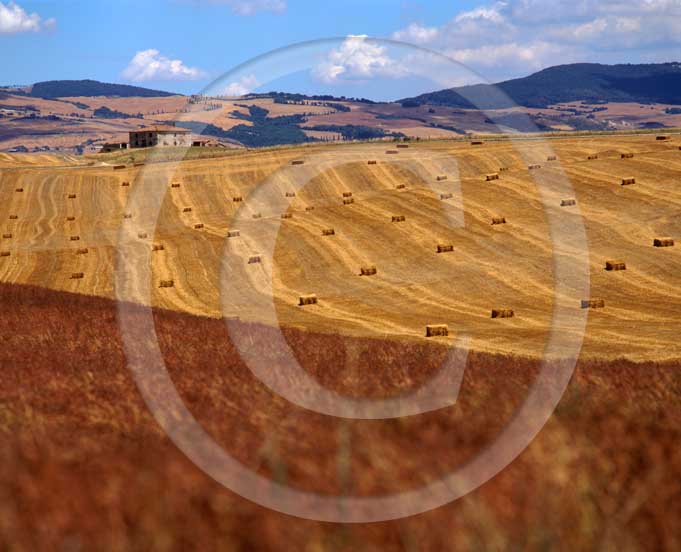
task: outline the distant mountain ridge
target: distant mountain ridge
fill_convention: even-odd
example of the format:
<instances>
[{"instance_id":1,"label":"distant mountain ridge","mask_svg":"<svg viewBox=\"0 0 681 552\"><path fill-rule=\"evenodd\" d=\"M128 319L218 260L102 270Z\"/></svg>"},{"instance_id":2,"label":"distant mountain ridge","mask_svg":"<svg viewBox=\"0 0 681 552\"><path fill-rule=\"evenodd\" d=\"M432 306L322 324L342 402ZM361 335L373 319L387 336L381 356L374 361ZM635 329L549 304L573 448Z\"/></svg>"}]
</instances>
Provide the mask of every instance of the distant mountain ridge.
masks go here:
<instances>
[{"instance_id":1,"label":"distant mountain ridge","mask_svg":"<svg viewBox=\"0 0 681 552\"><path fill-rule=\"evenodd\" d=\"M493 85L480 84L437 91L401 100L410 104L426 104L464 108L497 109L512 107L518 105L530 108L542 108L559 103L576 101L599 102L621 102L681 104L681 63L674 62L658 64L631 64L609 65L582 63L551 67L526 77L506 81Z\"/></svg>"},{"instance_id":2,"label":"distant mountain ridge","mask_svg":"<svg viewBox=\"0 0 681 552\"><path fill-rule=\"evenodd\" d=\"M94 80L87 79L85 80L60 80L39 82L34 84L31 88L29 95L33 97L48 99L52 99L64 97L83 97L106 96L129 97L166 97L180 94L175 93L122 84L106 83Z\"/></svg>"}]
</instances>

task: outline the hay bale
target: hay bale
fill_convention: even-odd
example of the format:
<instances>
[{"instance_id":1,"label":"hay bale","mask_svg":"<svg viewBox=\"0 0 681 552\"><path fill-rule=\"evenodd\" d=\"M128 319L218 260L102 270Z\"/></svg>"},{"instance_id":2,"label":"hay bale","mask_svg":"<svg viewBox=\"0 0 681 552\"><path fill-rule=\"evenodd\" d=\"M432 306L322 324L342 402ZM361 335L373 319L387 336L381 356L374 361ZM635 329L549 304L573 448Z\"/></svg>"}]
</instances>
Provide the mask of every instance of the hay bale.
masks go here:
<instances>
[{"instance_id":1,"label":"hay bale","mask_svg":"<svg viewBox=\"0 0 681 552\"><path fill-rule=\"evenodd\" d=\"M621 159L630 159L634 158L634 153L625 153L621 154Z\"/></svg>"},{"instance_id":2,"label":"hay bale","mask_svg":"<svg viewBox=\"0 0 681 552\"><path fill-rule=\"evenodd\" d=\"M589 299L581 301L581 309L594 309L605 308L605 301L602 299Z\"/></svg>"},{"instance_id":3,"label":"hay bale","mask_svg":"<svg viewBox=\"0 0 681 552\"><path fill-rule=\"evenodd\" d=\"M0 251L0 257L8 257L12 254L8 251Z\"/></svg>"},{"instance_id":4,"label":"hay bale","mask_svg":"<svg viewBox=\"0 0 681 552\"><path fill-rule=\"evenodd\" d=\"M76 199L76 194L68 194L68 199Z\"/></svg>"},{"instance_id":5,"label":"hay bale","mask_svg":"<svg viewBox=\"0 0 681 552\"><path fill-rule=\"evenodd\" d=\"M491 318L495 319L500 318L512 318L516 315L512 309L493 309L491 313Z\"/></svg>"},{"instance_id":6,"label":"hay bale","mask_svg":"<svg viewBox=\"0 0 681 552\"><path fill-rule=\"evenodd\" d=\"M174 280L170 279L166 279L164 280L160 280L159 284L159 288L173 288L174 286Z\"/></svg>"},{"instance_id":7,"label":"hay bale","mask_svg":"<svg viewBox=\"0 0 681 552\"><path fill-rule=\"evenodd\" d=\"M446 200L454 198L452 193L442 193L444 194L440 194L440 200Z\"/></svg>"},{"instance_id":8,"label":"hay bale","mask_svg":"<svg viewBox=\"0 0 681 552\"><path fill-rule=\"evenodd\" d=\"M444 181L448 180L448 176L446 175L440 175L436 177L436 181L441 182L439 181Z\"/></svg>"},{"instance_id":9,"label":"hay bale","mask_svg":"<svg viewBox=\"0 0 681 552\"><path fill-rule=\"evenodd\" d=\"M555 161L557 160L557 156L553 155L549 156L547 158L548 163L549 162Z\"/></svg>"},{"instance_id":10,"label":"hay bale","mask_svg":"<svg viewBox=\"0 0 681 552\"><path fill-rule=\"evenodd\" d=\"M240 231L238 230L228 230L227 235L228 238L240 237Z\"/></svg>"},{"instance_id":11,"label":"hay bale","mask_svg":"<svg viewBox=\"0 0 681 552\"><path fill-rule=\"evenodd\" d=\"M499 172L505 172L509 170L509 167L500 167L499 170Z\"/></svg>"},{"instance_id":12,"label":"hay bale","mask_svg":"<svg viewBox=\"0 0 681 552\"><path fill-rule=\"evenodd\" d=\"M437 253L441 253L452 252L454 251L454 246L450 244L438 244L437 247Z\"/></svg>"},{"instance_id":13,"label":"hay bale","mask_svg":"<svg viewBox=\"0 0 681 552\"><path fill-rule=\"evenodd\" d=\"M232 200L233 202L238 203L243 202L243 197L241 196L234 196Z\"/></svg>"},{"instance_id":14,"label":"hay bale","mask_svg":"<svg viewBox=\"0 0 681 552\"><path fill-rule=\"evenodd\" d=\"M561 207L571 206L575 206L576 204L576 200L574 199L565 199L561 201Z\"/></svg>"},{"instance_id":15,"label":"hay bale","mask_svg":"<svg viewBox=\"0 0 681 552\"><path fill-rule=\"evenodd\" d=\"M619 260L608 260L605 264L605 269L608 271L621 271L626 270L626 262Z\"/></svg>"},{"instance_id":16,"label":"hay bale","mask_svg":"<svg viewBox=\"0 0 681 552\"><path fill-rule=\"evenodd\" d=\"M24 192L24 188L22 187L18 188L17 189L16 187L15 192L20 193Z\"/></svg>"},{"instance_id":17,"label":"hay bale","mask_svg":"<svg viewBox=\"0 0 681 552\"><path fill-rule=\"evenodd\" d=\"M377 161L375 160L369 160L368 163L368 165L376 165L377 163Z\"/></svg>"},{"instance_id":18,"label":"hay bale","mask_svg":"<svg viewBox=\"0 0 681 552\"><path fill-rule=\"evenodd\" d=\"M126 181L125 181L121 183L121 186L124 187L129 187L130 185L130 183Z\"/></svg>"},{"instance_id":19,"label":"hay bale","mask_svg":"<svg viewBox=\"0 0 681 552\"><path fill-rule=\"evenodd\" d=\"M473 146L477 146L482 145L485 143L482 141L472 141L471 144Z\"/></svg>"},{"instance_id":20,"label":"hay bale","mask_svg":"<svg viewBox=\"0 0 681 552\"><path fill-rule=\"evenodd\" d=\"M18 218L18 216L16 215L10 215L9 218L9 220L17 220Z\"/></svg>"},{"instance_id":21,"label":"hay bale","mask_svg":"<svg viewBox=\"0 0 681 552\"><path fill-rule=\"evenodd\" d=\"M360 276L372 276L377 274L377 268L374 266L368 266L364 267L360 267Z\"/></svg>"},{"instance_id":22,"label":"hay bale","mask_svg":"<svg viewBox=\"0 0 681 552\"><path fill-rule=\"evenodd\" d=\"M492 225L497 225L506 224L507 221L506 221L505 217L493 217L492 220Z\"/></svg>"},{"instance_id":23,"label":"hay bale","mask_svg":"<svg viewBox=\"0 0 681 552\"><path fill-rule=\"evenodd\" d=\"M316 295L312 294L308 295L304 295L299 297L299 306L315 305L318 304L318 300Z\"/></svg>"},{"instance_id":24,"label":"hay bale","mask_svg":"<svg viewBox=\"0 0 681 552\"><path fill-rule=\"evenodd\" d=\"M673 247L675 244L675 240L669 237L661 237L659 238L655 238L653 242L654 247Z\"/></svg>"},{"instance_id":25,"label":"hay bale","mask_svg":"<svg viewBox=\"0 0 681 552\"><path fill-rule=\"evenodd\" d=\"M404 215L393 215L390 221L394 223L405 222L406 218Z\"/></svg>"},{"instance_id":26,"label":"hay bale","mask_svg":"<svg viewBox=\"0 0 681 552\"><path fill-rule=\"evenodd\" d=\"M353 193L351 192L343 192L342 195L343 198L348 198L353 196Z\"/></svg>"},{"instance_id":27,"label":"hay bale","mask_svg":"<svg viewBox=\"0 0 681 552\"><path fill-rule=\"evenodd\" d=\"M138 238L141 239L146 239L148 236L149 235L145 232L139 232L138 234Z\"/></svg>"},{"instance_id":28,"label":"hay bale","mask_svg":"<svg viewBox=\"0 0 681 552\"><path fill-rule=\"evenodd\" d=\"M671 136L667 135L660 135L656 136L656 138L657 141L667 141L671 139Z\"/></svg>"},{"instance_id":29,"label":"hay bale","mask_svg":"<svg viewBox=\"0 0 681 552\"><path fill-rule=\"evenodd\" d=\"M82 272L76 272L71 274L70 279L83 279L84 277L84 273Z\"/></svg>"},{"instance_id":30,"label":"hay bale","mask_svg":"<svg viewBox=\"0 0 681 552\"><path fill-rule=\"evenodd\" d=\"M262 218L262 214L260 213L253 213L252 218L254 219L258 219Z\"/></svg>"},{"instance_id":31,"label":"hay bale","mask_svg":"<svg viewBox=\"0 0 681 552\"><path fill-rule=\"evenodd\" d=\"M285 197L290 198L296 197L296 193L294 192L286 192L285 195Z\"/></svg>"},{"instance_id":32,"label":"hay bale","mask_svg":"<svg viewBox=\"0 0 681 552\"><path fill-rule=\"evenodd\" d=\"M248 264L260 264L262 263L262 259L260 255L254 255L249 257Z\"/></svg>"},{"instance_id":33,"label":"hay bale","mask_svg":"<svg viewBox=\"0 0 681 552\"><path fill-rule=\"evenodd\" d=\"M283 213L281 216L282 219L292 219L293 217L294 216L290 213Z\"/></svg>"},{"instance_id":34,"label":"hay bale","mask_svg":"<svg viewBox=\"0 0 681 552\"><path fill-rule=\"evenodd\" d=\"M446 325L426 325L426 337L445 337L449 335L448 326Z\"/></svg>"},{"instance_id":35,"label":"hay bale","mask_svg":"<svg viewBox=\"0 0 681 552\"><path fill-rule=\"evenodd\" d=\"M183 213L187 213L192 212L192 208L190 207L184 207L182 211Z\"/></svg>"},{"instance_id":36,"label":"hay bale","mask_svg":"<svg viewBox=\"0 0 681 552\"><path fill-rule=\"evenodd\" d=\"M622 178L622 180L621 185L624 186L629 185L633 185L636 183L636 179L633 177L629 177L625 178Z\"/></svg>"},{"instance_id":37,"label":"hay bale","mask_svg":"<svg viewBox=\"0 0 681 552\"><path fill-rule=\"evenodd\" d=\"M304 164L304 160L293 160L291 164L295 166L302 165Z\"/></svg>"},{"instance_id":38,"label":"hay bale","mask_svg":"<svg viewBox=\"0 0 681 552\"><path fill-rule=\"evenodd\" d=\"M405 144L397 144L396 147L402 149L410 148L409 147L409 145Z\"/></svg>"},{"instance_id":39,"label":"hay bale","mask_svg":"<svg viewBox=\"0 0 681 552\"><path fill-rule=\"evenodd\" d=\"M202 223L197 223L195 224L194 225L194 229L202 229L204 228L204 224Z\"/></svg>"},{"instance_id":40,"label":"hay bale","mask_svg":"<svg viewBox=\"0 0 681 552\"><path fill-rule=\"evenodd\" d=\"M343 205L349 205L354 203L354 198L347 198L343 200Z\"/></svg>"},{"instance_id":41,"label":"hay bale","mask_svg":"<svg viewBox=\"0 0 681 552\"><path fill-rule=\"evenodd\" d=\"M500 179L500 175L497 173L494 173L486 175L486 181L493 181L498 180Z\"/></svg>"},{"instance_id":42,"label":"hay bale","mask_svg":"<svg viewBox=\"0 0 681 552\"><path fill-rule=\"evenodd\" d=\"M397 154L400 153L396 150L388 150L384 153L391 155Z\"/></svg>"},{"instance_id":43,"label":"hay bale","mask_svg":"<svg viewBox=\"0 0 681 552\"><path fill-rule=\"evenodd\" d=\"M71 222L75 221L75 216L67 216L66 219L66 221Z\"/></svg>"},{"instance_id":44,"label":"hay bale","mask_svg":"<svg viewBox=\"0 0 681 552\"><path fill-rule=\"evenodd\" d=\"M152 252L164 251L165 249L163 244L153 244L152 247Z\"/></svg>"},{"instance_id":45,"label":"hay bale","mask_svg":"<svg viewBox=\"0 0 681 552\"><path fill-rule=\"evenodd\" d=\"M72 236L70 237L70 241L80 241L80 237L76 235L77 236Z\"/></svg>"},{"instance_id":46,"label":"hay bale","mask_svg":"<svg viewBox=\"0 0 681 552\"><path fill-rule=\"evenodd\" d=\"M88 254L89 251L88 248L79 248L75 251L77 255L81 255Z\"/></svg>"},{"instance_id":47,"label":"hay bale","mask_svg":"<svg viewBox=\"0 0 681 552\"><path fill-rule=\"evenodd\" d=\"M12 233L3 233L2 236L3 239L12 239L13 236Z\"/></svg>"},{"instance_id":48,"label":"hay bale","mask_svg":"<svg viewBox=\"0 0 681 552\"><path fill-rule=\"evenodd\" d=\"M534 170L541 169L541 165L539 164L532 164L528 166L528 170Z\"/></svg>"},{"instance_id":49,"label":"hay bale","mask_svg":"<svg viewBox=\"0 0 681 552\"><path fill-rule=\"evenodd\" d=\"M306 212L309 212L314 210L316 208L313 206L306 206L306 209L305 207Z\"/></svg>"},{"instance_id":50,"label":"hay bale","mask_svg":"<svg viewBox=\"0 0 681 552\"><path fill-rule=\"evenodd\" d=\"M396 187L396 189L401 190L406 188L406 185L404 184L397 184Z\"/></svg>"},{"instance_id":51,"label":"hay bale","mask_svg":"<svg viewBox=\"0 0 681 552\"><path fill-rule=\"evenodd\" d=\"M113 170L122 170L126 168L126 165L114 165L113 168Z\"/></svg>"},{"instance_id":52,"label":"hay bale","mask_svg":"<svg viewBox=\"0 0 681 552\"><path fill-rule=\"evenodd\" d=\"M329 228L327 229L323 229L322 232L322 236L330 236L335 235L335 231L333 228Z\"/></svg>"},{"instance_id":53,"label":"hay bale","mask_svg":"<svg viewBox=\"0 0 681 552\"><path fill-rule=\"evenodd\" d=\"M132 214L129 213L125 213L123 216L124 219L130 219L132 218Z\"/></svg>"},{"instance_id":54,"label":"hay bale","mask_svg":"<svg viewBox=\"0 0 681 552\"><path fill-rule=\"evenodd\" d=\"M593 155L588 155L587 160L596 160L600 157L596 154L591 154Z\"/></svg>"},{"instance_id":55,"label":"hay bale","mask_svg":"<svg viewBox=\"0 0 681 552\"><path fill-rule=\"evenodd\" d=\"M176 182L171 184L171 188L180 188L181 184Z\"/></svg>"}]
</instances>

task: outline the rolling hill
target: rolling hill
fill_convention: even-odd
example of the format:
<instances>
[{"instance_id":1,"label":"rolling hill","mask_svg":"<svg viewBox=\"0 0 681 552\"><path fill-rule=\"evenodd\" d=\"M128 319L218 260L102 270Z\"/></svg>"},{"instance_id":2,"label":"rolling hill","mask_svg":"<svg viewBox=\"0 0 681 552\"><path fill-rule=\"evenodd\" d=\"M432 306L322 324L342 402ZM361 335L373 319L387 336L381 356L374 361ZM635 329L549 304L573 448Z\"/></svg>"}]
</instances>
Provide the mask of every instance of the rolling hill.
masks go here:
<instances>
[{"instance_id":1,"label":"rolling hill","mask_svg":"<svg viewBox=\"0 0 681 552\"><path fill-rule=\"evenodd\" d=\"M92 97L103 96L126 97L166 97L178 95L174 93L121 84L105 83L94 80L59 80L39 82L32 86L29 93L31 97L50 99L66 97Z\"/></svg>"},{"instance_id":2,"label":"rolling hill","mask_svg":"<svg viewBox=\"0 0 681 552\"><path fill-rule=\"evenodd\" d=\"M518 105L530 108L543 108L560 103L579 101L592 102L624 102L681 104L681 63L608 65L580 63L548 68L527 77L505 81L494 85L472 85L433 92L402 100L407 102L465 108L502 109Z\"/></svg>"}]
</instances>

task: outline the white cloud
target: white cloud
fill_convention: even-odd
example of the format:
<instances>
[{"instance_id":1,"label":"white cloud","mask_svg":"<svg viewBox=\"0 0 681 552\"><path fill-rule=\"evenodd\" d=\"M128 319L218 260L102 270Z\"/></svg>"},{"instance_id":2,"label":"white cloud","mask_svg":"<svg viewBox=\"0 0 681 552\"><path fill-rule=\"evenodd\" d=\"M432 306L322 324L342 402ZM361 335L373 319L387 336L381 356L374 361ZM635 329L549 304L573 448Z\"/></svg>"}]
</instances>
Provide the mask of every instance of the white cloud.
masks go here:
<instances>
[{"instance_id":1,"label":"white cloud","mask_svg":"<svg viewBox=\"0 0 681 552\"><path fill-rule=\"evenodd\" d=\"M418 45L429 43L436 39L439 33L438 29L433 27L425 27L413 22L406 29L393 33L392 38L395 40Z\"/></svg>"},{"instance_id":2,"label":"white cloud","mask_svg":"<svg viewBox=\"0 0 681 552\"><path fill-rule=\"evenodd\" d=\"M205 73L199 69L186 66L181 60L173 60L162 55L155 49L150 49L137 52L126 68L122 73L122 77L127 80L135 82L154 81L177 81L196 80L205 76Z\"/></svg>"},{"instance_id":3,"label":"white cloud","mask_svg":"<svg viewBox=\"0 0 681 552\"><path fill-rule=\"evenodd\" d=\"M229 6L235 14L246 16L250 16L262 11L267 11L277 13L283 12L286 9L287 5L285 0L207 0L213 4L220 4Z\"/></svg>"},{"instance_id":4,"label":"white cloud","mask_svg":"<svg viewBox=\"0 0 681 552\"><path fill-rule=\"evenodd\" d=\"M37 32L44 29L50 29L57 23L53 18L43 21L40 15L36 13L28 14L21 6L11 1L6 4L0 1L0 34L12 34L24 32Z\"/></svg>"},{"instance_id":5,"label":"white cloud","mask_svg":"<svg viewBox=\"0 0 681 552\"><path fill-rule=\"evenodd\" d=\"M406 69L398 62L390 57L385 46L382 46L367 40L367 35L349 35L339 48L331 50L324 61L314 68L313 75L326 83L334 83L341 79L365 79L375 77L399 77L407 74Z\"/></svg>"},{"instance_id":6,"label":"white cloud","mask_svg":"<svg viewBox=\"0 0 681 552\"><path fill-rule=\"evenodd\" d=\"M227 96L242 96L248 94L260 85L260 84L256 77L252 75L246 75L242 77L237 81L230 83L224 90L224 94Z\"/></svg>"},{"instance_id":7,"label":"white cloud","mask_svg":"<svg viewBox=\"0 0 681 552\"><path fill-rule=\"evenodd\" d=\"M451 20L440 27L428 29L428 33L420 33L421 26L413 24L394 33L392 37L416 38L411 41L444 53L495 80L522 75L547 66L578 61L629 62L654 58L656 50L671 51L673 46L681 46L681 0L506 0L489 3L454 15Z\"/></svg>"}]
</instances>

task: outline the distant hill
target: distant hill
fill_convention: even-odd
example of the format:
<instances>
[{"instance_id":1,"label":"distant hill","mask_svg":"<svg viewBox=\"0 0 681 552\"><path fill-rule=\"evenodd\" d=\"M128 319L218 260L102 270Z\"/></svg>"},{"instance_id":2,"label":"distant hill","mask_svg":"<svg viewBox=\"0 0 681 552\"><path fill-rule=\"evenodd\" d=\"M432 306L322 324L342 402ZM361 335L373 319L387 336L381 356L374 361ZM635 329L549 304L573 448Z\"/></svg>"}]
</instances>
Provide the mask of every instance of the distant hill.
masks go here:
<instances>
[{"instance_id":1,"label":"distant hill","mask_svg":"<svg viewBox=\"0 0 681 552\"><path fill-rule=\"evenodd\" d=\"M121 84L105 83L93 80L56 80L36 83L33 85L29 95L33 97L48 99L52 99L64 97L81 97L104 96L133 97L164 97L177 95L178 94L168 92Z\"/></svg>"},{"instance_id":2,"label":"distant hill","mask_svg":"<svg viewBox=\"0 0 681 552\"><path fill-rule=\"evenodd\" d=\"M510 107L514 104L532 108L542 108L559 103L575 101L600 102L621 102L681 104L681 63L635 64L609 65L580 63L552 67L526 77L511 80L492 85L475 85L443 90L401 100L407 106L415 104L426 104L465 108L496 109Z\"/></svg>"}]
</instances>

